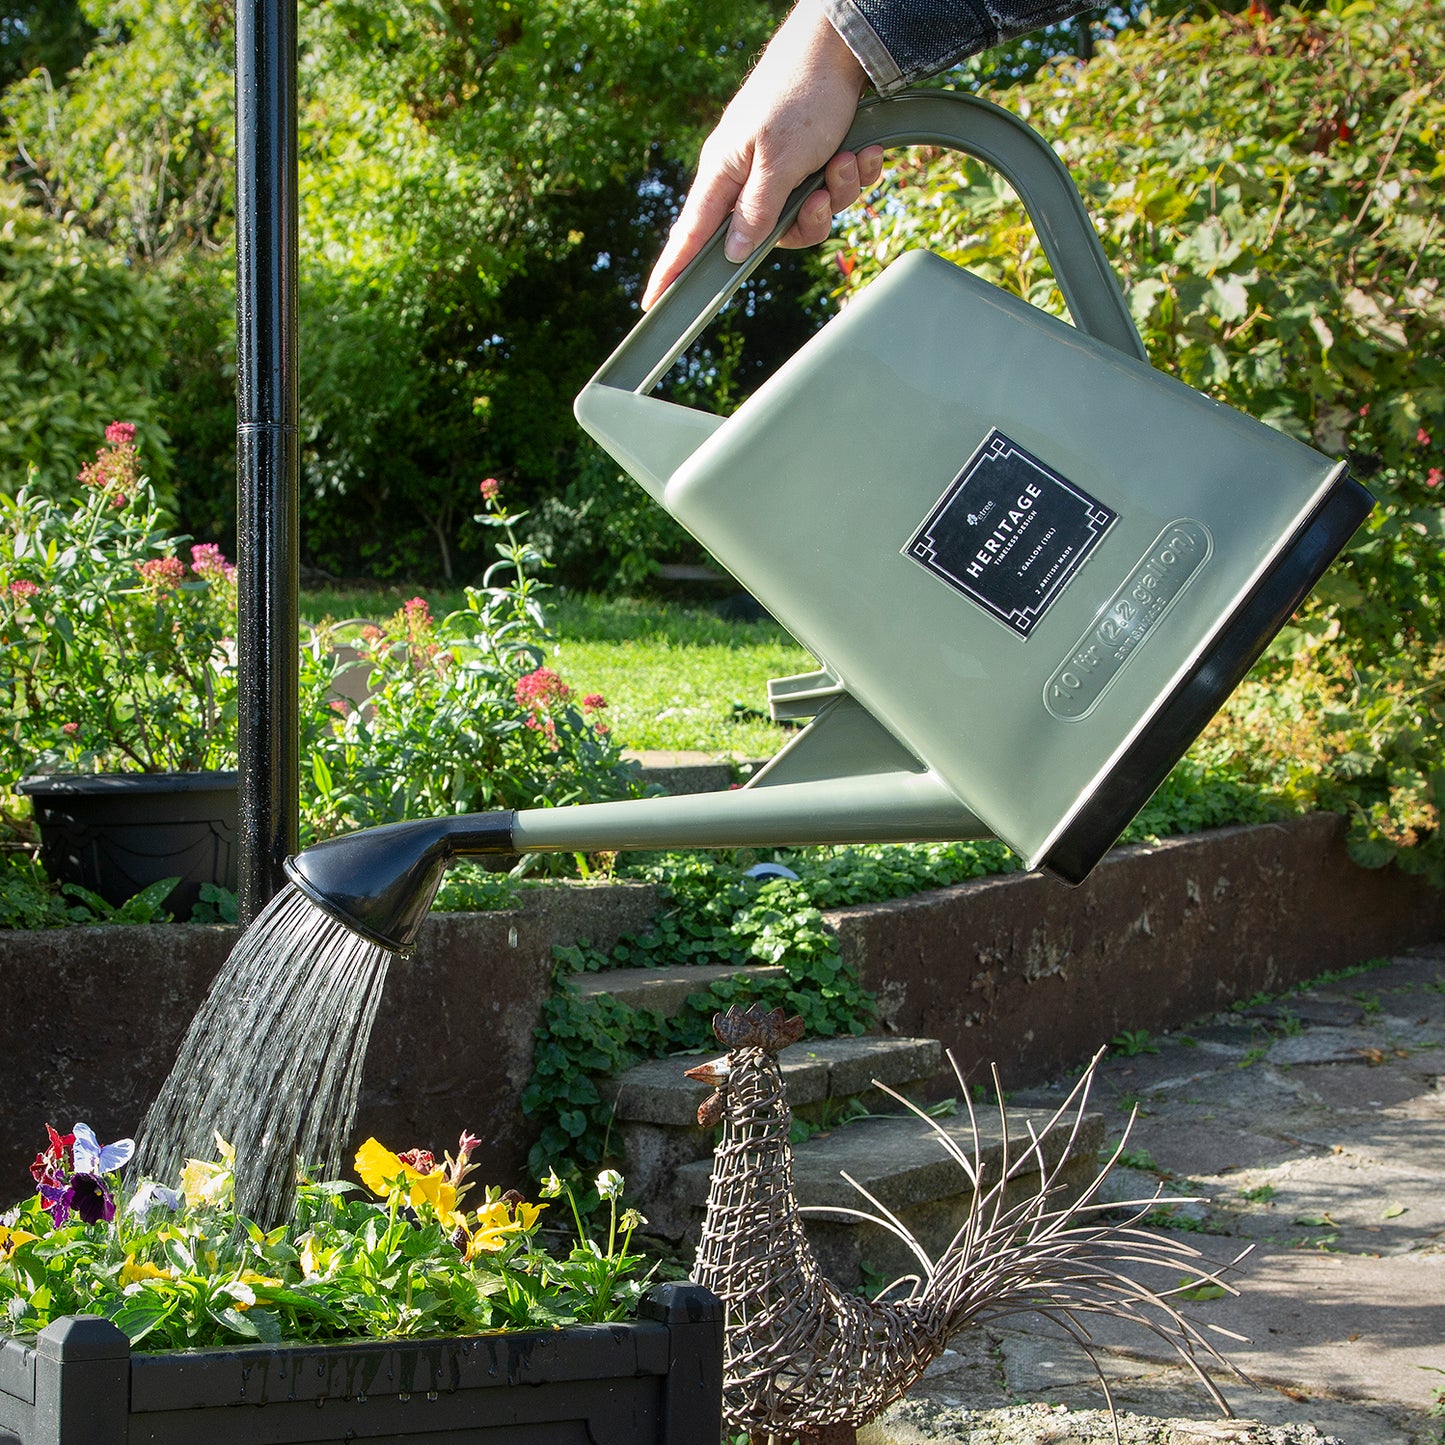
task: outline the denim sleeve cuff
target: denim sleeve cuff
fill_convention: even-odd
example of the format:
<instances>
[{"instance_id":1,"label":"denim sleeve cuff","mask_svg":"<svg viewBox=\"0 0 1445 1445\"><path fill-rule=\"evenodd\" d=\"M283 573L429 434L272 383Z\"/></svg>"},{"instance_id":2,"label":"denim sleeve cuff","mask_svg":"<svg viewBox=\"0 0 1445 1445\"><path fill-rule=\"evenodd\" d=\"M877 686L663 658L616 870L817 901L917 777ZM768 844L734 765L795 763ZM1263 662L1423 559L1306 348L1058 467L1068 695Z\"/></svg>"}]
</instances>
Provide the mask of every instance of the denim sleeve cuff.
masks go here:
<instances>
[{"instance_id":1,"label":"denim sleeve cuff","mask_svg":"<svg viewBox=\"0 0 1445 1445\"><path fill-rule=\"evenodd\" d=\"M898 65L873 28L851 0L822 0L822 6L827 18L863 67L880 95L887 95L903 88L907 82Z\"/></svg>"}]
</instances>

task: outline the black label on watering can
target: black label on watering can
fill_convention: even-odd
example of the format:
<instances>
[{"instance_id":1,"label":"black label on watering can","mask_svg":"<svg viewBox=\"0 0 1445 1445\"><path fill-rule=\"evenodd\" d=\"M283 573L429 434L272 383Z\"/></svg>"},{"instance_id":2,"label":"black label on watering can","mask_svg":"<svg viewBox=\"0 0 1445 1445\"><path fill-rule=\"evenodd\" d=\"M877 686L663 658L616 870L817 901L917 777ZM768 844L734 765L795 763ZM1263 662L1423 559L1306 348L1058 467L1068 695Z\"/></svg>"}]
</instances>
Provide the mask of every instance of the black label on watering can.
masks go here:
<instances>
[{"instance_id":1,"label":"black label on watering can","mask_svg":"<svg viewBox=\"0 0 1445 1445\"><path fill-rule=\"evenodd\" d=\"M1026 639L1060 594L1068 580L1118 516L995 428L942 496L902 552L982 607Z\"/></svg>"}]
</instances>

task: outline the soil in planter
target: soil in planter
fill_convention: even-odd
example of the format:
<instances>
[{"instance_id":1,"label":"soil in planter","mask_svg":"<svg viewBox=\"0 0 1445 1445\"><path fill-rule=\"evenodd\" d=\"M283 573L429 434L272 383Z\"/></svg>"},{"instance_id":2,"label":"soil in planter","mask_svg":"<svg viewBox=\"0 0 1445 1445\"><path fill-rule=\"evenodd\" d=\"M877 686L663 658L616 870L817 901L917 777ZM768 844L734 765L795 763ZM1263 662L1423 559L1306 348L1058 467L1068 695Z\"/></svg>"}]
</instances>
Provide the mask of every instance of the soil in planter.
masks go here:
<instances>
[{"instance_id":1,"label":"soil in planter","mask_svg":"<svg viewBox=\"0 0 1445 1445\"><path fill-rule=\"evenodd\" d=\"M215 1132L236 1147L237 1212L269 1228L290 1214L296 1158L317 1169L320 1177L336 1177L355 1116L365 1054L392 954L330 919L292 886L278 893L237 943L193 1020L170 1074L144 1122L134 1167L142 1176L174 1182L187 1158L216 1159Z\"/></svg>"}]
</instances>

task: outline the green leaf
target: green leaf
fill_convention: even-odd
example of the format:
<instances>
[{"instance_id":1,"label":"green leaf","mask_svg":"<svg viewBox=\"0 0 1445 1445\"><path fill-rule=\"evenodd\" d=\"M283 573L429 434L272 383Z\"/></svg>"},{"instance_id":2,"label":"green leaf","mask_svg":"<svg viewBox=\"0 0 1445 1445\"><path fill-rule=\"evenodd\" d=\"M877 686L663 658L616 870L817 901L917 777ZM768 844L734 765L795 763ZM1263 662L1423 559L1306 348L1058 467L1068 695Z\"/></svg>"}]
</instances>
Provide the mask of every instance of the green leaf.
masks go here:
<instances>
[{"instance_id":1,"label":"green leaf","mask_svg":"<svg viewBox=\"0 0 1445 1445\"><path fill-rule=\"evenodd\" d=\"M134 1294L124 1297L110 1317L113 1323L127 1335L132 1345L138 1343L169 1318L176 1306L175 1297L165 1298L153 1289L141 1289Z\"/></svg>"}]
</instances>

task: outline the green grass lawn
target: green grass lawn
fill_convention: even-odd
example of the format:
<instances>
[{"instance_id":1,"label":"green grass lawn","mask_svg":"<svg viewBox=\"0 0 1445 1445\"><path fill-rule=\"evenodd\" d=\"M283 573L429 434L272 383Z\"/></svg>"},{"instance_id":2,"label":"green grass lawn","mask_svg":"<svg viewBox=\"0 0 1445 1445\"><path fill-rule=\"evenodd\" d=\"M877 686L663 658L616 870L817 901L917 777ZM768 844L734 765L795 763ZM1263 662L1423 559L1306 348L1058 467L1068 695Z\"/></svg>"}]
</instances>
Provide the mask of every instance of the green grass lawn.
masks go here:
<instances>
[{"instance_id":1,"label":"green grass lawn","mask_svg":"<svg viewBox=\"0 0 1445 1445\"><path fill-rule=\"evenodd\" d=\"M624 747L634 749L697 750L748 759L770 756L787 736L766 718L766 680L813 668L813 658L776 624L725 621L710 609L644 599L549 594L546 599L555 637L549 662L578 694L599 693L608 700L608 720ZM379 588L367 591L331 589L308 591L300 599L304 619L386 616L419 591L437 617L463 604L461 590Z\"/></svg>"}]
</instances>

